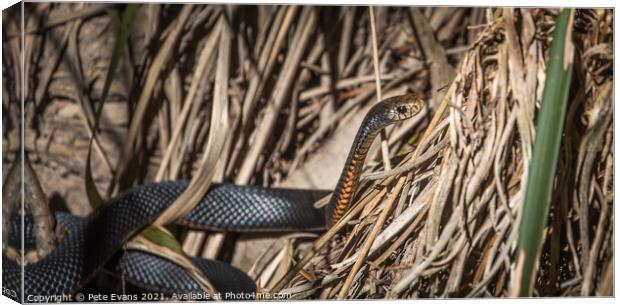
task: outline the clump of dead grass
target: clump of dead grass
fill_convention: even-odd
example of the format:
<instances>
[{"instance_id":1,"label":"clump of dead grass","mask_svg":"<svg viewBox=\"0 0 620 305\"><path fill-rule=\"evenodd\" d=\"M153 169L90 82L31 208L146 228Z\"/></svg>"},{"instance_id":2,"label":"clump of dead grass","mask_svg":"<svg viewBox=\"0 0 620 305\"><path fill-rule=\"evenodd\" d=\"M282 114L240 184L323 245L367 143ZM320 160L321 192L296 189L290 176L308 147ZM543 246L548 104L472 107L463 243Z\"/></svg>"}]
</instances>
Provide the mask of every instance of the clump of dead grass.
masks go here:
<instances>
[{"instance_id":1,"label":"clump of dead grass","mask_svg":"<svg viewBox=\"0 0 620 305\"><path fill-rule=\"evenodd\" d=\"M417 297L463 297L506 296L512 281L520 211L527 168L530 162L536 114L544 83L547 52L553 17L557 11L500 9L493 11L474 44L463 57L457 75L429 125L420 144L402 166L409 170L378 182L381 193L374 187L363 189L360 204L367 204L332 241L316 247L303 271L282 290L303 297L331 298L344 296L348 298ZM611 76L610 70L611 14L604 10L579 10L575 21L577 57L581 59L575 67L576 81L571 90L571 97L549 224L544 237L544 245L535 290L536 296L610 295L613 263L612 222L610 211L613 205L612 167L613 163ZM362 264L349 290L341 291L352 266L361 260ZM432 156L412 167L416 157L432 151ZM363 247L371 243L370 252Z\"/></svg>"}]
</instances>

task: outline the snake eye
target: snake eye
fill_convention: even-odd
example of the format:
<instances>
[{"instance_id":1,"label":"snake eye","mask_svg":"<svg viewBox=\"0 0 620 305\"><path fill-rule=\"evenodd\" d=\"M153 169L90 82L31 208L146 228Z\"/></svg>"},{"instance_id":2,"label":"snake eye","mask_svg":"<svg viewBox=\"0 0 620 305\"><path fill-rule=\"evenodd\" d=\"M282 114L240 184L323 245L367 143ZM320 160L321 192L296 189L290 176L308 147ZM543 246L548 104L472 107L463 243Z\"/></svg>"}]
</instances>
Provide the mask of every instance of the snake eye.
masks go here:
<instances>
[{"instance_id":1,"label":"snake eye","mask_svg":"<svg viewBox=\"0 0 620 305\"><path fill-rule=\"evenodd\" d=\"M397 107L397 109L398 113L403 114L405 114L407 112L407 108L403 105L401 105Z\"/></svg>"}]
</instances>

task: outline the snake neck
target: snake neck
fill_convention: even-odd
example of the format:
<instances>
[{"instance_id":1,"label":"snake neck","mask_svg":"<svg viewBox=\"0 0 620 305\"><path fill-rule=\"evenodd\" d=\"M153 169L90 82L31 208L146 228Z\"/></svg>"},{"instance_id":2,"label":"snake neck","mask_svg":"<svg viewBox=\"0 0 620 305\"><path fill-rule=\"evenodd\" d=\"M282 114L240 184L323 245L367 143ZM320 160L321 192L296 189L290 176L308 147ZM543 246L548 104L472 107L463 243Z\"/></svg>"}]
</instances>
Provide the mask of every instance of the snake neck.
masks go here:
<instances>
[{"instance_id":1,"label":"snake neck","mask_svg":"<svg viewBox=\"0 0 620 305\"><path fill-rule=\"evenodd\" d=\"M376 116L367 115L357 133L341 174L337 185L327 207L326 216L328 218L326 223L331 226L343 217L348 209L357 189L359 183L359 179L369 148L381 129L389 124L376 118Z\"/></svg>"}]
</instances>

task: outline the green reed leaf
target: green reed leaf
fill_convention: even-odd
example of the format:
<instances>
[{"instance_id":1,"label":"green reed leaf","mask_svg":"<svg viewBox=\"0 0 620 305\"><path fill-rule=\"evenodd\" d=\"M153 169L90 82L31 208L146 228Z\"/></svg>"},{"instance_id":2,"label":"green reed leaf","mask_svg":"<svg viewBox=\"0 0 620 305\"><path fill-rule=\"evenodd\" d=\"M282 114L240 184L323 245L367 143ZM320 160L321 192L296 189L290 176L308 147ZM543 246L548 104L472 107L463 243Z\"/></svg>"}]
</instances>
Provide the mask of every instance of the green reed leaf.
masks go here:
<instances>
[{"instance_id":1,"label":"green reed leaf","mask_svg":"<svg viewBox=\"0 0 620 305\"><path fill-rule=\"evenodd\" d=\"M536 133L525 193L522 217L519 226L518 252L516 280L512 289L512 295L526 297L532 295L532 290L539 258L544 229L547 222L553 186L562 136L572 71L573 54L571 37L572 17L573 12L569 9L563 9L556 19L556 26L551 46L541 107L537 120Z\"/></svg>"}]
</instances>

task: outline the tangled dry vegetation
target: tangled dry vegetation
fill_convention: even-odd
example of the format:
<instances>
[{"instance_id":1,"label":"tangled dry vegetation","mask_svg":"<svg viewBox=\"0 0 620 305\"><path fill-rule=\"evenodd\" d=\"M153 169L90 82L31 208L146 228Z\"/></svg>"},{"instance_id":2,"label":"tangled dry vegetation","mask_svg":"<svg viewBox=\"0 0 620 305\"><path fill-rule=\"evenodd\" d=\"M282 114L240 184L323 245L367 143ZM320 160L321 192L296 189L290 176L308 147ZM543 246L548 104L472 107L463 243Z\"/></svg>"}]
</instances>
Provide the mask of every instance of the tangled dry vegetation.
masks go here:
<instances>
[{"instance_id":1,"label":"tangled dry vegetation","mask_svg":"<svg viewBox=\"0 0 620 305\"><path fill-rule=\"evenodd\" d=\"M430 111L425 119L403 123L388 131L386 139L395 169L385 173L378 148L370 155L356 205L340 224L321 236L300 233L267 239L262 249L251 242L247 248L229 247L232 236L176 230L188 254L229 259L249 272L265 289L287 291L294 298L342 298L506 296L511 285L520 212L549 49L556 9L400 8L379 7L375 8L377 54L384 97L413 91L428 98ZM138 13L122 65L114 81L100 123L101 131L92 161L96 184L108 197L145 181L189 178L201 175L203 161L217 157L210 175L216 181L275 186L333 188L361 116L376 99L371 26L367 7L212 6L208 5L143 5ZM612 15L612 10L576 10L573 28L576 56L570 100L549 223L545 234L535 292L538 296L611 295L613 278L613 244ZM86 151L122 10L113 5L26 3L26 81L26 150L32 157L46 193L78 215L90 213L82 183ZM5 165L12 160L17 143L16 126L17 84L18 42L13 35L19 25L3 17L6 38L3 42L3 145ZM227 114L216 119L224 127L214 131L213 114ZM223 143L215 151L212 143Z\"/></svg>"},{"instance_id":2,"label":"tangled dry vegetation","mask_svg":"<svg viewBox=\"0 0 620 305\"><path fill-rule=\"evenodd\" d=\"M367 188L351 220L354 224L337 238L321 247L305 269L310 276L300 276L286 291L325 298L340 296L355 298L393 296L408 297L507 296L513 278L515 250L527 167L531 159L531 146L535 132L535 117L544 84L546 61L555 11L502 9L493 11L473 45L462 59L455 79L427 128L419 145L394 172L402 173L377 182L382 188ZM535 290L537 296L610 295L613 275L613 156L611 50L612 20L609 10L577 11L574 26L577 57L569 107L550 219L545 235ZM352 286L347 286L346 277L353 277ZM358 272L354 266L361 259L361 268Z\"/></svg>"}]
</instances>

